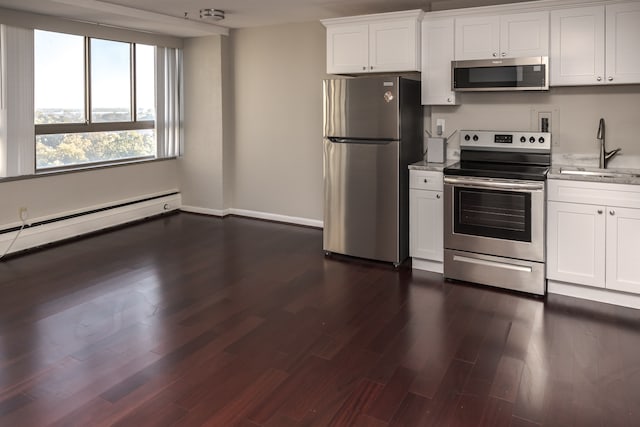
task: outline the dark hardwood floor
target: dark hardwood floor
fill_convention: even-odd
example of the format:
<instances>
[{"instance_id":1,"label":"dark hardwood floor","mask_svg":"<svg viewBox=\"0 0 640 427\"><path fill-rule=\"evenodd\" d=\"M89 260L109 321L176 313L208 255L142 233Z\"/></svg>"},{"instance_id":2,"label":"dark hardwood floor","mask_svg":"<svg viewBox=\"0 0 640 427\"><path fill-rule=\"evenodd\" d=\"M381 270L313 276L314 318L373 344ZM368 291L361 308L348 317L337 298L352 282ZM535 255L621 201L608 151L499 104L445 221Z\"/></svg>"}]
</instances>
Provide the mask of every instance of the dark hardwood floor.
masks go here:
<instances>
[{"instance_id":1,"label":"dark hardwood floor","mask_svg":"<svg viewBox=\"0 0 640 427\"><path fill-rule=\"evenodd\" d=\"M238 218L219 219L181 213L0 261L0 426L276 426L640 426L640 311L550 295L546 301L487 288L444 282L439 275L365 262L323 257L321 230Z\"/></svg>"}]
</instances>

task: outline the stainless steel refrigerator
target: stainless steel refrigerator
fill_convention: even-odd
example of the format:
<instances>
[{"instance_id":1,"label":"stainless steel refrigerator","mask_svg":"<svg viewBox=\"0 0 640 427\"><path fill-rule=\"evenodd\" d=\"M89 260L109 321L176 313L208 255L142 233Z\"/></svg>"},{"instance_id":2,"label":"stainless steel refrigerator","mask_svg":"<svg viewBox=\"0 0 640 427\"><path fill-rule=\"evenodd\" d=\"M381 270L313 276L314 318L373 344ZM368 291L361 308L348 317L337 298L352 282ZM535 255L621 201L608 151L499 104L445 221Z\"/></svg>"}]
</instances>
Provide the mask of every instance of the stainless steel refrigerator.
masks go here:
<instances>
[{"instance_id":1,"label":"stainless steel refrigerator","mask_svg":"<svg viewBox=\"0 0 640 427\"><path fill-rule=\"evenodd\" d=\"M408 257L409 238L408 233L408 165L421 159L423 142L423 117L420 99L420 82L400 77L359 77L350 79L332 79L323 81L324 101L323 172L324 176L324 220L323 247L326 254L335 253L400 264Z\"/></svg>"}]
</instances>

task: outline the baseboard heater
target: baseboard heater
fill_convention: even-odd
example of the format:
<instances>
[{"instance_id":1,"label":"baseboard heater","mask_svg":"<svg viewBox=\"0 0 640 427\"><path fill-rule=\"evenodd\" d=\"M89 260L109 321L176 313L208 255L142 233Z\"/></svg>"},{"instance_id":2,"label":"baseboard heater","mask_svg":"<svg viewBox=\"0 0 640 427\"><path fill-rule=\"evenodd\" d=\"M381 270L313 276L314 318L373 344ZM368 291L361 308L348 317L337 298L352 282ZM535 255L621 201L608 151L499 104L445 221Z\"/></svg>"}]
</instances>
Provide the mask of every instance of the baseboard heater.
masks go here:
<instances>
[{"instance_id":1,"label":"baseboard heater","mask_svg":"<svg viewBox=\"0 0 640 427\"><path fill-rule=\"evenodd\" d=\"M166 193L148 195L140 198L124 200L107 205L94 206L81 211L73 211L46 217L29 219L26 226L20 231L22 224L0 229L0 254L4 253L6 249L19 231L20 235L11 248L9 254L19 252L113 227L178 210L181 206L181 194L177 191Z\"/></svg>"}]
</instances>

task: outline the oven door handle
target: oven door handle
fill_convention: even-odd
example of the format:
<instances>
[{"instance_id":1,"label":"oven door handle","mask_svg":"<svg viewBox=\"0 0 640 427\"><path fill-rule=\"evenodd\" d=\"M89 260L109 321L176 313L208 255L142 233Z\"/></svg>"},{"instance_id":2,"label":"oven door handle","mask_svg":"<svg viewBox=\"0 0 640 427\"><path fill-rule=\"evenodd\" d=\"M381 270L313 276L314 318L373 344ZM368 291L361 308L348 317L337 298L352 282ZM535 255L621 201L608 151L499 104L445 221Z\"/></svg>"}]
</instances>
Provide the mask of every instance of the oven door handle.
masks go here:
<instances>
[{"instance_id":1,"label":"oven door handle","mask_svg":"<svg viewBox=\"0 0 640 427\"><path fill-rule=\"evenodd\" d=\"M521 190L530 191L537 191L544 190L544 182L516 181L505 181L485 180L476 178L470 179L449 177L445 176L444 179L444 183L453 185L485 189Z\"/></svg>"}]
</instances>

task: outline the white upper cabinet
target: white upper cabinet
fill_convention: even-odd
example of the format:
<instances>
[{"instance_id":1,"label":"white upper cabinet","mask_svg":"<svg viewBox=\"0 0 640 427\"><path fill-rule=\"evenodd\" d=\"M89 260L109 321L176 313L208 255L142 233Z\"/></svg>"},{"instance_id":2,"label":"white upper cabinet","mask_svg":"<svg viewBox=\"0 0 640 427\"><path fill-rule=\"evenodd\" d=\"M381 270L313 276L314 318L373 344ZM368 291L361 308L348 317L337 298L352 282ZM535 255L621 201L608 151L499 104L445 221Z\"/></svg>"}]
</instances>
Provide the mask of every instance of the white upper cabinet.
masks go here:
<instances>
[{"instance_id":1,"label":"white upper cabinet","mask_svg":"<svg viewBox=\"0 0 640 427\"><path fill-rule=\"evenodd\" d=\"M543 12L521 13L501 16L500 21L500 44L501 56L508 57L524 57L547 56L549 51L549 12Z\"/></svg>"},{"instance_id":2,"label":"white upper cabinet","mask_svg":"<svg viewBox=\"0 0 640 427\"><path fill-rule=\"evenodd\" d=\"M487 59L501 57L508 58L538 56L547 56L549 49L549 13L544 11L495 16L464 17L456 19L455 26L455 60Z\"/></svg>"},{"instance_id":3,"label":"white upper cabinet","mask_svg":"<svg viewBox=\"0 0 640 427\"><path fill-rule=\"evenodd\" d=\"M345 74L389 72L420 71L420 27L423 13L420 9L411 11L322 20L323 25L327 28L327 74Z\"/></svg>"},{"instance_id":4,"label":"white upper cabinet","mask_svg":"<svg viewBox=\"0 0 640 427\"><path fill-rule=\"evenodd\" d=\"M499 17L495 16L487 17L466 17L456 19L455 26L455 60L485 59L498 56L500 48L500 38L499 34L500 28L499 21Z\"/></svg>"},{"instance_id":5,"label":"white upper cabinet","mask_svg":"<svg viewBox=\"0 0 640 427\"><path fill-rule=\"evenodd\" d=\"M550 85L559 86L640 83L640 19L640 2L625 3L558 10L551 12Z\"/></svg>"},{"instance_id":6,"label":"white upper cabinet","mask_svg":"<svg viewBox=\"0 0 640 427\"><path fill-rule=\"evenodd\" d=\"M422 23L422 71L421 75L422 81L422 105L456 105L456 94L451 88L451 62L454 58L454 19L445 19L431 20L425 19Z\"/></svg>"},{"instance_id":7,"label":"white upper cabinet","mask_svg":"<svg viewBox=\"0 0 640 427\"><path fill-rule=\"evenodd\" d=\"M640 2L606 5L606 65L605 69L608 83L640 83Z\"/></svg>"},{"instance_id":8,"label":"white upper cabinet","mask_svg":"<svg viewBox=\"0 0 640 427\"><path fill-rule=\"evenodd\" d=\"M581 85L596 84L604 81L604 39L605 29L604 6L594 6L563 10L551 11L550 77L550 85Z\"/></svg>"},{"instance_id":9,"label":"white upper cabinet","mask_svg":"<svg viewBox=\"0 0 640 427\"><path fill-rule=\"evenodd\" d=\"M367 72L369 64L369 25L337 25L332 27L328 27L326 32L327 36L327 72L336 74L354 72Z\"/></svg>"}]
</instances>

